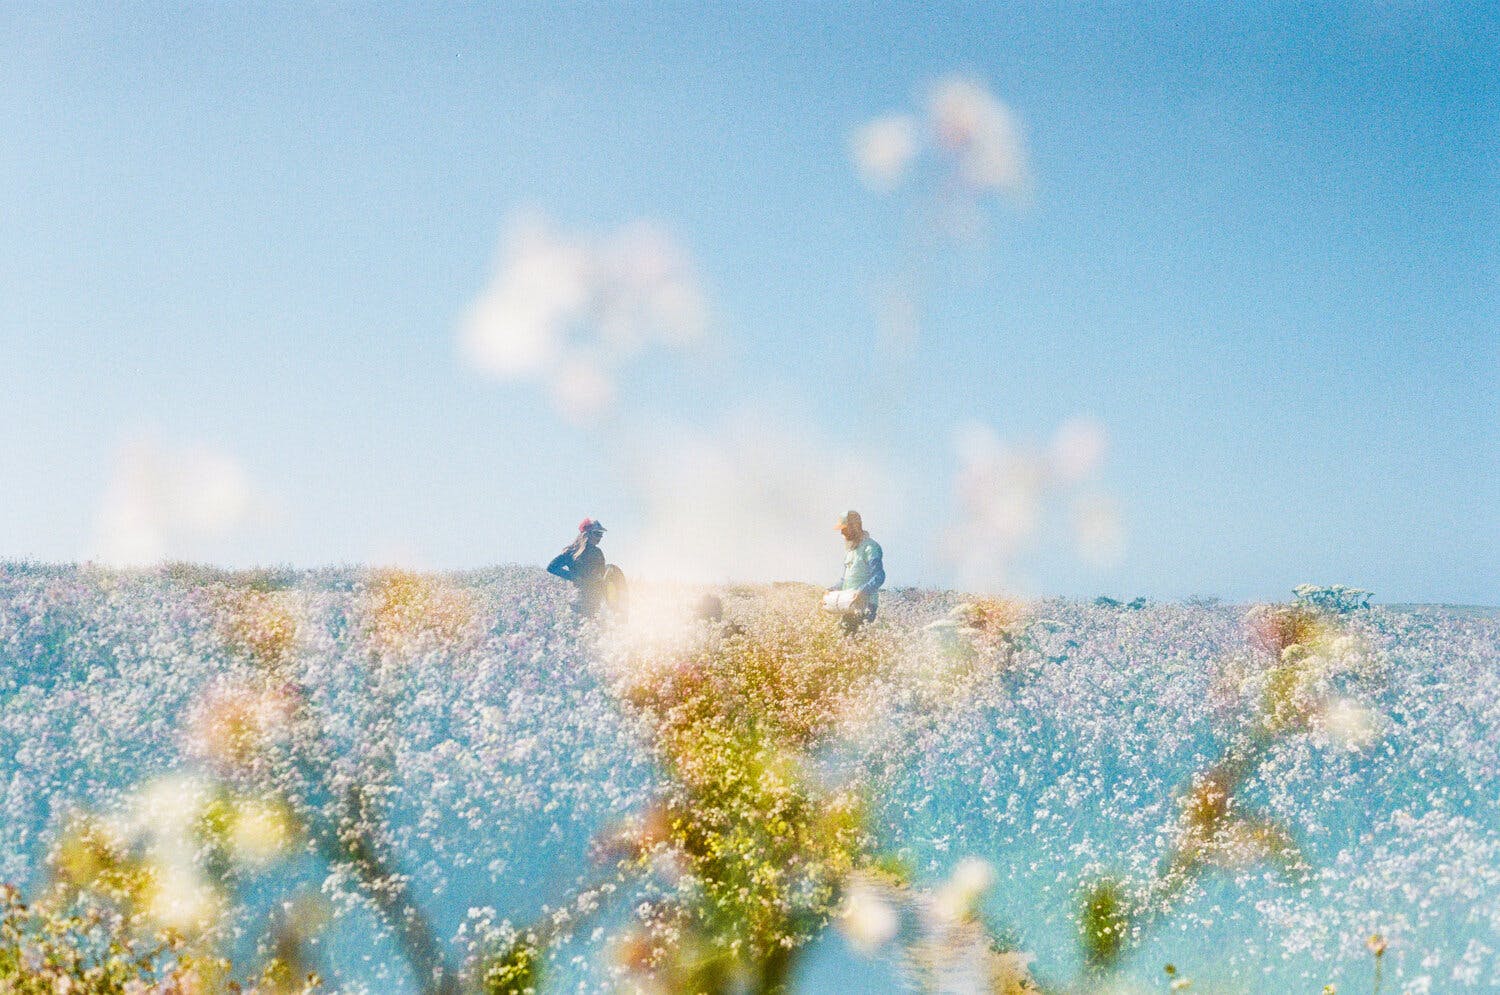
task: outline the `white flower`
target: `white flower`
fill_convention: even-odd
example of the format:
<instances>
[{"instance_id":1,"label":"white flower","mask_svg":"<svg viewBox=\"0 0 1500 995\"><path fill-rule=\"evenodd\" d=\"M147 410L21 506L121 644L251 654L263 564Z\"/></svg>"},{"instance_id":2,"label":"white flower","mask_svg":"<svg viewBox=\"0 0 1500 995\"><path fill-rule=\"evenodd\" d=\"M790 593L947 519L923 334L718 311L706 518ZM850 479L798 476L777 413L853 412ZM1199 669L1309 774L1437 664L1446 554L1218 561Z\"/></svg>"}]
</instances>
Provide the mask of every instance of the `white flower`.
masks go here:
<instances>
[{"instance_id":1,"label":"white flower","mask_svg":"<svg viewBox=\"0 0 1500 995\"><path fill-rule=\"evenodd\" d=\"M854 947L862 953L872 954L892 939L898 928L898 914L879 888L858 880L849 888L839 920L839 926Z\"/></svg>"},{"instance_id":2,"label":"white flower","mask_svg":"<svg viewBox=\"0 0 1500 995\"><path fill-rule=\"evenodd\" d=\"M1064 483L1076 483L1090 476L1099 466L1109 445L1104 426L1093 418L1078 416L1065 421L1055 430L1051 444L1051 463L1056 477Z\"/></svg>"},{"instance_id":3,"label":"white flower","mask_svg":"<svg viewBox=\"0 0 1500 995\"><path fill-rule=\"evenodd\" d=\"M1351 750L1360 751L1372 745L1378 737L1378 715L1360 703L1349 699L1336 699L1325 708L1322 718L1324 728L1333 740Z\"/></svg>"},{"instance_id":4,"label":"white flower","mask_svg":"<svg viewBox=\"0 0 1500 995\"><path fill-rule=\"evenodd\" d=\"M286 853L293 840L292 815L285 805L255 800L244 800L237 804L229 835L229 844L236 858L247 865L256 866L264 865Z\"/></svg>"},{"instance_id":5,"label":"white flower","mask_svg":"<svg viewBox=\"0 0 1500 995\"><path fill-rule=\"evenodd\" d=\"M892 189L902 181L917 151L916 126L908 115L889 115L871 120L856 133L852 142L854 158L862 179L872 189L882 191Z\"/></svg>"},{"instance_id":6,"label":"white flower","mask_svg":"<svg viewBox=\"0 0 1500 995\"><path fill-rule=\"evenodd\" d=\"M563 414L582 420L598 414L613 402L617 367L653 344L682 349L701 341L708 321L705 296L689 256L666 231L651 223L637 221L601 239L559 234L541 217L527 217L514 224L505 237L491 281L471 305L458 333L460 353L474 369L498 381L537 380L550 388L554 401Z\"/></svg>"},{"instance_id":7,"label":"white flower","mask_svg":"<svg viewBox=\"0 0 1500 995\"><path fill-rule=\"evenodd\" d=\"M961 77L951 77L934 86L929 99L929 112L939 145L953 154L962 175L973 187L1019 193L1025 185L1024 156L1018 126L1010 110L979 81Z\"/></svg>"},{"instance_id":8,"label":"white flower","mask_svg":"<svg viewBox=\"0 0 1500 995\"><path fill-rule=\"evenodd\" d=\"M993 884L996 875L992 865L982 859L970 857L960 861L949 878L933 895L933 910L939 919L950 922L967 917L972 914L979 899Z\"/></svg>"}]
</instances>

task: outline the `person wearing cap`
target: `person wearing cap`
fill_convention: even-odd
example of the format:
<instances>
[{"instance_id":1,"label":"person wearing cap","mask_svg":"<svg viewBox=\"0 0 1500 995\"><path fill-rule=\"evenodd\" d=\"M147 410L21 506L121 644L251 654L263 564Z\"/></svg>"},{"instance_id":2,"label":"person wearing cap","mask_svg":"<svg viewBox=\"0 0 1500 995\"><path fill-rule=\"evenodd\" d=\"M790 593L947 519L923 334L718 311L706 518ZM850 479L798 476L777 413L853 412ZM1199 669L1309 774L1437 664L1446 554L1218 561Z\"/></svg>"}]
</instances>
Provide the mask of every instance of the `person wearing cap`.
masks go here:
<instances>
[{"instance_id":1,"label":"person wearing cap","mask_svg":"<svg viewBox=\"0 0 1500 995\"><path fill-rule=\"evenodd\" d=\"M846 553L842 580L830 591L856 591L855 597L843 619L845 633L852 634L863 624L875 620L878 604L878 592L886 578L881 547L864 529L860 513L850 510L838 520L838 528L845 541Z\"/></svg>"},{"instance_id":2,"label":"person wearing cap","mask_svg":"<svg viewBox=\"0 0 1500 995\"><path fill-rule=\"evenodd\" d=\"M578 589L578 606L580 613L586 616L597 616L605 596L606 562L599 544L605 532L604 525L587 517L580 523L578 535L573 542L549 563L546 571L576 585Z\"/></svg>"}]
</instances>

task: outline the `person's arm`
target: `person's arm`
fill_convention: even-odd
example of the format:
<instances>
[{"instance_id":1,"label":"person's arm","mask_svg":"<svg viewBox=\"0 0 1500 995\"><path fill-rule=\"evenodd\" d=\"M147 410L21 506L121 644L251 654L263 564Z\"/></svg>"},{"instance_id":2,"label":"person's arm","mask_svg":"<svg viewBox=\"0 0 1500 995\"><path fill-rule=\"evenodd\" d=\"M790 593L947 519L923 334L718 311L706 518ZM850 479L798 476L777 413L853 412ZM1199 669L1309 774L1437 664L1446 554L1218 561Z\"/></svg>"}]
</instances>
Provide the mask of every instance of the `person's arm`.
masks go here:
<instances>
[{"instance_id":1,"label":"person's arm","mask_svg":"<svg viewBox=\"0 0 1500 995\"><path fill-rule=\"evenodd\" d=\"M860 594L867 598L878 590L885 583L886 576L883 567L883 553L877 546L870 555L871 576L860 588Z\"/></svg>"},{"instance_id":2,"label":"person's arm","mask_svg":"<svg viewBox=\"0 0 1500 995\"><path fill-rule=\"evenodd\" d=\"M575 581L574 568L575 563L571 548L553 558L546 568L548 573L569 581Z\"/></svg>"}]
</instances>

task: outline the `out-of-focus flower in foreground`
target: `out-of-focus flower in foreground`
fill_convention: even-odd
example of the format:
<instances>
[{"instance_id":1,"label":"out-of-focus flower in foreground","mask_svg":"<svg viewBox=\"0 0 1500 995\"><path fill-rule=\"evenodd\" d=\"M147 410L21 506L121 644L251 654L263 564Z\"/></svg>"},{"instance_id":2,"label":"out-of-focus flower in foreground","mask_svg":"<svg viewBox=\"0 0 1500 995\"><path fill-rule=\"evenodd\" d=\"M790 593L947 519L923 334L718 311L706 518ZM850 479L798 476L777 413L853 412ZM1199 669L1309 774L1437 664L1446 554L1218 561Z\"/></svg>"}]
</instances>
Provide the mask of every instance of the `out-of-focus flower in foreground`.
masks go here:
<instances>
[{"instance_id":1,"label":"out-of-focus flower in foreground","mask_svg":"<svg viewBox=\"0 0 1500 995\"><path fill-rule=\"evenodd\" d=\"M857 875L846 889L844 903L837 920L839 927L855 949L865 954L873 954L893 939L899 927L899 913L883 887Z\"/></svg>"},{"instance_id":2,"label":"out-of-focus flower in foreground","mask_svg":"<svg viewBox=\"0 0 1500 995\"><path fill-rule=\"evenodd\" d=\"M194 708L187 719L187 743L192 753L219 769L232 771L250 765L269 744L282 738L289 732L297 705L296 699L277 685L259 680L227 681L209 692Z\"/></svg>"},{"instance_id":3,"label":"out-of-focus flower in foreground","mask_svg":"<svg viewBox=\"0 0 1500 995\"><path fill-rule=\"evenodd\" d=\"M150 437L128 440L117 453L113 471L102 498L96 517L95 555L107 565L124 567L145 566L196 548L196 544L220 538L251 523L269 505L256 490L245 467L232 455L205 446L165 447Z\"/></svg>"},{"instance_id":4,"label":"out-of-focus flower in foreground","mask_svg":"<svg viewBox=\"0 0 1500 995\"><path fill-rule=\"evenodd\" d=\"M622 366L653 346L680 349L700 343L707 329L707 299L691 258L672 236L654 223L636 222L601 238L563 234L538 215L517 220L505 236L491 280L470 308L459 331L459 347L464 358L480 373L501 381L529 380L543 383L560 413L582 421L599 414L614 400L616 374Z\"/></svg>"},{"instance_id":5,"label":"out-of-focus flower in foreground","mask_svg":"<svg viewBox=\"0 0 1500 995\"><path fill-rule=\"evenodd\" d=\"M193 868L175 862L155 867L143 897L144 910L153 921L162 926L188 933L200 932L212 925L223 910L222 899L214 888Z\"/></svg>"},{"instance_id":6,"label":"out-of-focus flower in foreground","mask_svg":"<svg viewBox=\"0 0 1500 995\"><path fill-rule=\"evenodd\" d=\"M246 865L264 866L286 855L290 850L296 836L296 819L290 808L283 802L271 799L242 799L235 807L229 829L227 841L235 858Z\"/></svg>"},{"instance_id":7,"label":"out-of-focus flower in foreground","mask_svg":"<svg viewBox=\"0 0 1500 995\"><path fill-rule=\"evenodd\" d=\"M861 178L872 190L889 191L903 184L917 159L926 154L944 175L948 191L963 190L970 196L999 192L1013 196L1022 196L1029 182L1025 151L1019 122L1009 107L995 96L984 82L968 76L956 75L940 79L929 88L921 114L892 113L873 118L857 130L852 141L852 154Z\"/></svg>"},{"instance_id":8,"label":"out-of-focus flower in foreground","mask_svg":"<svg viewBox=\"0 0 1500 995\"><path fill-rule=\"evenodd\" d=\"M872 533L878 536L889 517L880 510L894 505L894 489L883 464L857 447L827 437L805 422L778 412L756 408L738 411L711 425L683 426L637 443L631 454L631 474L646 512L642 527L620 551L622 561L634 563L636 576L671 577L686 581L759 580L821 576L841 555L829 521L830 509L859 506ZM726 508L734 508L734 528L724 528Z\"/></svg>"},{"instance_id":9,"label":"out-of-focus flower in foreground","mask_svg":"<svg viewBox=\"0 0 1500 995\"><path fill-rule=\"evenodd\" d=\"M1015 560L1036 542L1045 525L1071 500L1072 514L1066 519L1083 560L1103 567L1117 561L1123 550L1124 530L1113 501L1090 486L1108 446L1104 429L1091 418L1079 417L1063 422L1046 450L1006 443L992 427L977 422L964 426L955 434L954 447L959 463L954 482L955 520L943 540L944 557L957 568L962 586L972 590L992 590L1009 586Z\"/></svg>"},{"instance_id":10,"label":"out-of-focus flower in foreground","mask_svg":"<svg viewBox=\"0 0 1500 995\"><path fill-rule=\"evenodd\" d=\"M972 78L956 76L939 81L931 90L928 102L928 113L939 147L952 156L956 168L963 179L975 189L1019 193L1026 183L1025 159L1018 122L1008 106L995 97L984 83Z\"/></svg>"},{"instance_id":11,"label":"out-of-focus flower in foreground","mask_svg":"<svg viewBox=\"0 0 1500 995\"><path fill-rule=\"evenodd\" d=\"M873 189L885 191L894 188L904 179L908 167L918 151L916 122L909 115L893 114L871 120L858 130L853 140L853 154L862 179Z\"/></svg>"},{"instance_id":12,"label":"out-of-focus flower in foreground","mask_svg":"<svg viewBox=\"0 0 1500 995\"><path fill-rule=\"evenodd\" d=\"M994 884L995 874L993 866L985 860L971 857L963 860L956 866L950 877L933 895L933 912L943 920L952 921L974 915L980 898Z\"/></svg>"},{"instance_id":13,"label":"out-of-focus flower in foreground","mask_svg":"<svg viewBox=\"0 0 1500 995\"><path fill-rule=\"evenodd\" d=\"M1341 698L1330 702L1324 707L1320 724L1333 740L1351 750L1361 751L1373 745L1379 735L1379 718L1375 712L1357 701Z\"/></svg>"}]
</instances>

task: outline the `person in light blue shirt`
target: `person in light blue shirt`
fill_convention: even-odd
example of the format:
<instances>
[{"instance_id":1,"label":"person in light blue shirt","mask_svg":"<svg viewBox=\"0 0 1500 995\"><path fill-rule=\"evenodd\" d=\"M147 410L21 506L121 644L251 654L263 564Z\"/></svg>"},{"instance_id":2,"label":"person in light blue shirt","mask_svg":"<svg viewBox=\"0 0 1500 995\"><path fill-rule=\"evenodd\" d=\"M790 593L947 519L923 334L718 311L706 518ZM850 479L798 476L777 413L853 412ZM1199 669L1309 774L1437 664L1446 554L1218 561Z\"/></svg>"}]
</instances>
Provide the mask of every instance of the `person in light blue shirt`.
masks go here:
<instances>
[{"instance_id":1,"label":"person in light blue shirt","mask_svg":"<svg viewBox=\"0 0 1500 995\"><path fill-rule=\"evenodd\" d=\"M848 634L855 633L863 623L874 621L878 607L878 593L886 578L881 547L864 529L860 514L852 509L840 518L838 528L845 541L846 551L843 575L839 584L830 591L857 591L850 610L843 618L844 631Z\"/></svg>"}]
</instances>

